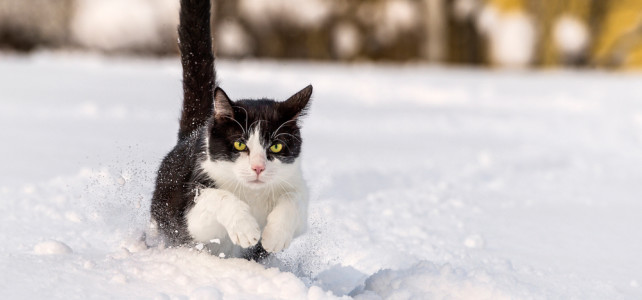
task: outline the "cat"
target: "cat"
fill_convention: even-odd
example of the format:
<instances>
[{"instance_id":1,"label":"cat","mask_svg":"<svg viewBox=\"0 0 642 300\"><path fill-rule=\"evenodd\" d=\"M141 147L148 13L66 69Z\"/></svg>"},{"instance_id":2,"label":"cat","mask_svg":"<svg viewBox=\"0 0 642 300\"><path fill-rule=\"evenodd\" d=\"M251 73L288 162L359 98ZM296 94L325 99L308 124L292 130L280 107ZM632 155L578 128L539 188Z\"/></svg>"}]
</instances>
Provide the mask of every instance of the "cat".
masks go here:
<instances>
[{"instance_id":1,"label":"cat","mask_svg":"<svg viewBox=\"0 0 642 300\"><path fill-rule=\"evenodd\" d=\"M180 19L178 28L183 77L184 97L177 144L164 158L157 173L156 183L151 203L151 222L169 246L204 244L213 254L259 260L288 247L293 238L303 233L307 226L308 192L301 172L300 157L302 142L299 120L308 112L313 87L309 85L282 102L268 99L232 101L217 84L211 41L209 0L181 0Z\"/></svg>"}]
</instances>

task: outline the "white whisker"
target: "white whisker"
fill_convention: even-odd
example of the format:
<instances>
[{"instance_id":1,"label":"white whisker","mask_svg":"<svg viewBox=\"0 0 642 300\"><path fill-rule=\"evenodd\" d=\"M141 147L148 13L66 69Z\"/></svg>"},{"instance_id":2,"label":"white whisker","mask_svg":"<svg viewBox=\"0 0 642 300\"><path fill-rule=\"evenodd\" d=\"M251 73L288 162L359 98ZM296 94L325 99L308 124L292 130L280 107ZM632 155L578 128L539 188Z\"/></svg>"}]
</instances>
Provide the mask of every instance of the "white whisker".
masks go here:
<instances>
[{"instance_id":1,"label":"white whisker","mask_svg":"<svg viewBox=\"0 0 642 300\"><path fill-rule=\"evenodd\" d=\"M289 148L286 142L282 140L278 139L276 139L276 138L272 140L276 141L281 142L283 145L289 149Z\"/></svg>"},{"instance_id":2,"label":"white whisker","mask_svg":"<svg viewBox=\"0 0 642 300\"><path fill-rule=\"evenodd\" d=\"M238 124L241 129L243 130L243 134L247 134L246 133L245 127L244 129L243 126L236 120L232 118L225 116L225 118L227 118L233 121L237 124Z\"/></svg>"},{"instance_id":3,"label":"white whisker","mask_svg":"<svg viewBox=\"0 0 642 300\"><path fill-rule=\"evenodd\" d=\"M251 125L250 123L250 128L252 128L253 127L255 123L265 121L267 120L262 120L261 119L254 121Z\"/></svg>"},{"instance_id":4,"label":"white whisker","mask_svg":"<svg viewBox=\"0 0 642 300\"><path fill-rule=\"evenodd\" d=\"M276 200L275 199L274 187L272 186L269 187L269 188L271 192L272 196L272 200Z\"/></svg>"},{"instance_id":5,"label":"white whisker","mask_svg":"<svg viewBox=\"0 0 642 300\"><path fill-rule=\"evenodd\" d=\"M276 133L277 134L280 129L286 124L290 122L294 122L297 120L295 119L287 121L282 124L275 130L271 136L272 139Z\"/></svg>"},{"instance_id":6,"label":"white whisker","mask_svg":"<svg viewBox=\"0 0 642 300\"><path fill-rule=\"evenodd\" d=\"M301 140L295 136L289 133L281 133L272 137L274 138L278 138L278 136L283 135L287 135L292 137L298 141L301 142Z\"/></svg>"},{"instance_id":7,"label":"white whisker","mask_svg":"<svg viewBox=\"0 0 642 300\"><path fill-rule=\"evenodd\" d=\"M291 188L296 189L294 185L291 184L291 183L280 177L276 177L276 179L280 180L278 181L284 183L291 187Z\"/></svg>"},{"instance_id":8,"label":"white whisker","mask_svg":"<svg viewBox=\"0 0 642 300\"><path fill-rule=\"evenodd\" d=\"M240 106L235 106L241 109L245 112L245 128L247 131L247 124L249 116L247 110L244 108ZM246 132L244 129L244 133Z\"/></svg>"}]
</instances>

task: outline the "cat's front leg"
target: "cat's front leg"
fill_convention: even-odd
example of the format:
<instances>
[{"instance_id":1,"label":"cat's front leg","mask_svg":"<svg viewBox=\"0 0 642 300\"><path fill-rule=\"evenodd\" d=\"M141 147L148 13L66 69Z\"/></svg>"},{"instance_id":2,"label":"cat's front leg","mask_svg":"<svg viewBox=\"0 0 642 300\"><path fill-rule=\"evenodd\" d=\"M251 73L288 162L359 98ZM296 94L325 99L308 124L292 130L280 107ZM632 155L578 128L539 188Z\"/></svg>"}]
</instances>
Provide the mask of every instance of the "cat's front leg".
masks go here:
<instances>
[{"instance_id":1,"label":"cat's front leg","mask_svg":"<svg viewBox=\"0 0 642 300\"><path fill-rule=\"evenodd\" d=\"M267 218L267 222L262 235L261 244L266 251L273 253L278 252L288 247L294 236L298 232L302 231L302 222L305 222L304 217L300 210L299 196L295 194L288 194L281 197Z\"/></svg>"},{"instance_id":2,"label":"cat's front leg","mask_svg":"<svg viewBox=\"0 0 642 300\"><path fill-rule=\"evenodd\" d=\"M195 206L186 213L186 219L188 230L193 239L197 241L204 242L223 237L227 234L233 243L242 247L247 248L257 244L260 238L261 234L258 223L251 213L248 205L239 199L233 194L224 190L212 188L201 189L196 199L195 197Z\"/></svg>"}]
</instances>

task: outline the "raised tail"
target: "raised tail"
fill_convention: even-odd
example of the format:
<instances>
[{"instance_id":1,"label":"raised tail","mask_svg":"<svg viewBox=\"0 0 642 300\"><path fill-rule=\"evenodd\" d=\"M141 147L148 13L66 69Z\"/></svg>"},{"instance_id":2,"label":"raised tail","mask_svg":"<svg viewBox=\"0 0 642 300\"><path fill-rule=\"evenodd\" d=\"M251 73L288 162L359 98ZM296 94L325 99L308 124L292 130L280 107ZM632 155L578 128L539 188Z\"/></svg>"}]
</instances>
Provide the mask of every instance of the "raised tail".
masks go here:
<instances>
[{"instance_id":1,"label":"raised tail","mask_svg":"<svg viewBox=\"0 0 642 300\"><path fill-rule=\"evenodd\" d=\"M213 93L215 82L214 57L212 51L212 40L210 24L210 0L181 0L180 17L180 23L178 27L179 46L183 71L183 87L184 95L182 112L178 136L180 141L196 129L205 124L213 112Z\"/></svg>"}]
</instances>

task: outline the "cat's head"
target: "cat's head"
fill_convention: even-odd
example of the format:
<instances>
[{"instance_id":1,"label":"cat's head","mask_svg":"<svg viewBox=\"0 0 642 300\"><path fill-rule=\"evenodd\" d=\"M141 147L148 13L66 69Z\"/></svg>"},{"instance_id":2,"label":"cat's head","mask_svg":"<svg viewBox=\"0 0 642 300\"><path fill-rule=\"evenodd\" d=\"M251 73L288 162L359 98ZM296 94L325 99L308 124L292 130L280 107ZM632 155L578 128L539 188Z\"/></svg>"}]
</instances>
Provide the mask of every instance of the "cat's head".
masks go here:
<instances>
[{"instance_id":1,"label":"cat's head","mask_svg":"<svg viewBox=\"0 0 642 300\"><path fill-rule=\"evenodd\" d=\"M215 111L210 125L208 139L209 167L205 170L221 185L233 185L240 184L245 187L256 189L264 188L271 185L288 186L288 180L297 170L295 163L301 152L302 140L299 127L299 119L306 114L313 87L309 85L286 100L281 102L268 99L232 101L220 87L215 90Z\"/></svg>"}]
</instances>

